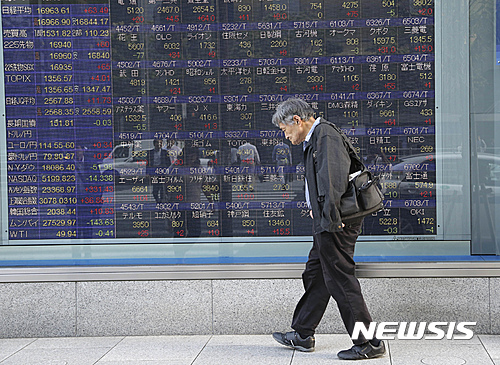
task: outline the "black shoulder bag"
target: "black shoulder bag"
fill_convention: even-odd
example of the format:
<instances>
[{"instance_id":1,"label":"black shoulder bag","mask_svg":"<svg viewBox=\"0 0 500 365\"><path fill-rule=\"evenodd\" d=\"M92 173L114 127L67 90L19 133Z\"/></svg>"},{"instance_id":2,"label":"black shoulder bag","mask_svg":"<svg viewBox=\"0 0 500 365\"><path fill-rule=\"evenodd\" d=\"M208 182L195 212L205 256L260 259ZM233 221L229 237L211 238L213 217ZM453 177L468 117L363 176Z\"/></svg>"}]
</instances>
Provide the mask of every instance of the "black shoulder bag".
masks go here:
<instances>
[{"instance_id":1,"label":"black shoulder bag","mask_svg":"<svg viewBox=\"0 0 500 365\"><path fill-rule=\"evenodd\" d=\"M380 187L379 181L379 177L374 177L370 171L365 166L360 159L348 137L333 123L326 121L326 123L330 125L341 135L348 152L351 159L350 173L348 186L346 192L342 195L340 203L340 213L343 221L361 218L383 209L383 194Z\"/></svg>"}]
</instances>

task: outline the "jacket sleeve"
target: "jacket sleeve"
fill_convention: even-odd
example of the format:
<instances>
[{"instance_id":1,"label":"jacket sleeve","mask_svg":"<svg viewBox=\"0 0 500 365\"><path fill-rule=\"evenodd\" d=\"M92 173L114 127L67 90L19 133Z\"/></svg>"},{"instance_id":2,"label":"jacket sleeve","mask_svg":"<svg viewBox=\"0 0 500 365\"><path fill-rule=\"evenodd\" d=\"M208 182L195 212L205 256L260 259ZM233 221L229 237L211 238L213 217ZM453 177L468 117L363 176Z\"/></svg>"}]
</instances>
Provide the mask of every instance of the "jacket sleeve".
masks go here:
<instances>
[{"instance_id":1,"label":"jacket sleeve","mask_svg":"<svg viewBox=\"0 0 500 365\"><path fill-rule=\"evenodd\" d=\"M258 151L256 147L254 145L255 157L255 163L258 165L260 165L261 161L260 160L260 156Z\"/></svg>"},{"instance_id":2,"label":"jacket sleeve","mask_svg":"<svg viewBox=\"0 0 500 365\"><path fill-rule=\"evenodd\" d=\"M334 132L325 134L320 137L317 142L316 168L317 180L318 200L321 211L321 227L330 232L342 231L342 222L339 210L341 198L347 188L349 177L349 172L351 160L347 150L340 135Z\"/></svg>"}]
</instances>

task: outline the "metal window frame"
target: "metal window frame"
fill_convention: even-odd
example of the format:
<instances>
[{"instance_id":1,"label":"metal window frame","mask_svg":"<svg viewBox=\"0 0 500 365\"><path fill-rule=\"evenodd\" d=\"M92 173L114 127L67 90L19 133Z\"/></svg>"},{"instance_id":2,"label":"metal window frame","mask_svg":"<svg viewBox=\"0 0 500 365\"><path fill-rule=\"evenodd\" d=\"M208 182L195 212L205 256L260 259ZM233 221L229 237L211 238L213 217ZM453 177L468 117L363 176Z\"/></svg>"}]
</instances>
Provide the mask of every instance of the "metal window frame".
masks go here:
<instances>
[{"instance_id":1,"label":"metal window frame","mask_svg":"<svg viewBox=\"0 0 500 365\"><path fill-rule=\"evenodd\" d=\"M117 281L189 280L226 280L259 279L300 279L305 264L242 264L240 265L192 265L110 266L76 267L36 267L0 268L0 283L41 282ZM357 277L362 278L400 278L419 277L423 278L436 277L500 277L500 261L490 261L486 262L440 262L382 263L357 263Z\"/></svg>"}]
</instances>

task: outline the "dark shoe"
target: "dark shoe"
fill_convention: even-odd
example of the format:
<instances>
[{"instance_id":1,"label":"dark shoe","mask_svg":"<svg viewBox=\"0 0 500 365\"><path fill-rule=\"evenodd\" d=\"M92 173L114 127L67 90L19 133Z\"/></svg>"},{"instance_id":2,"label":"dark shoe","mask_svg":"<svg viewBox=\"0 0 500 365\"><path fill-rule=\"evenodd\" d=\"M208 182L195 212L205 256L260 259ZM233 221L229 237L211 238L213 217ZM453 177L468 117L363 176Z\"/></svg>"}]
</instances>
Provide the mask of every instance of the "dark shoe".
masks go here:
<instances>
[{"instance_id":1,"label":"dark shoe","mask_svg":"<svg viewBox=\"0 0 500 365\"><path fill-rule=\"evenodd\" d=\"M277 332L273 333L273 338L278 342L283 345L293 348L300 351L306 352L310 352L314 351L315 341L314 336L309 336L304 339L295 331L284 333Z\"/></svg>"},{"instance_id":2,"label":"dark shoe","mask_svg":"<svg viewBox=\"0 0 500 365\"><path fill-rule=\"evenodd\" d=\"M380 346L375 346L368 342L362 345L354 345L351 349L347 350L340 351L337 355L339 359L346 360L353 360L368 359L380 357L384 355L386 351L385 346L382 340L379 345Z\"/></svg>"}]
</instances>

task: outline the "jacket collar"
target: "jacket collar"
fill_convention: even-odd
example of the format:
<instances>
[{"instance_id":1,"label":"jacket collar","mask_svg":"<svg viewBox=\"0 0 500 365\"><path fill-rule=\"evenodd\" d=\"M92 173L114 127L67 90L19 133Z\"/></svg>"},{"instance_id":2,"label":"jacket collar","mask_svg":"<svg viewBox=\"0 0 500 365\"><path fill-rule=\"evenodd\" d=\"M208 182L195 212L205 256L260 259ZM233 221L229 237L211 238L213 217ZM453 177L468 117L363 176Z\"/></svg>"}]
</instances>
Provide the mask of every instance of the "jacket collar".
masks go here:
<instances>
[{"instance_id":1,"label":"jacket collar","mask_svg":"<svg viewBox=\"0 0 500 365\"><path fill-rule=\"evenodd\" d=\"M318 117L315 121L308 133L303 143L303 150L305 151L308 146L309 146L311 138L313 134L315 129L320 123L325 122L327 121L321 117Z\"/></svg>"}]
</instances>

